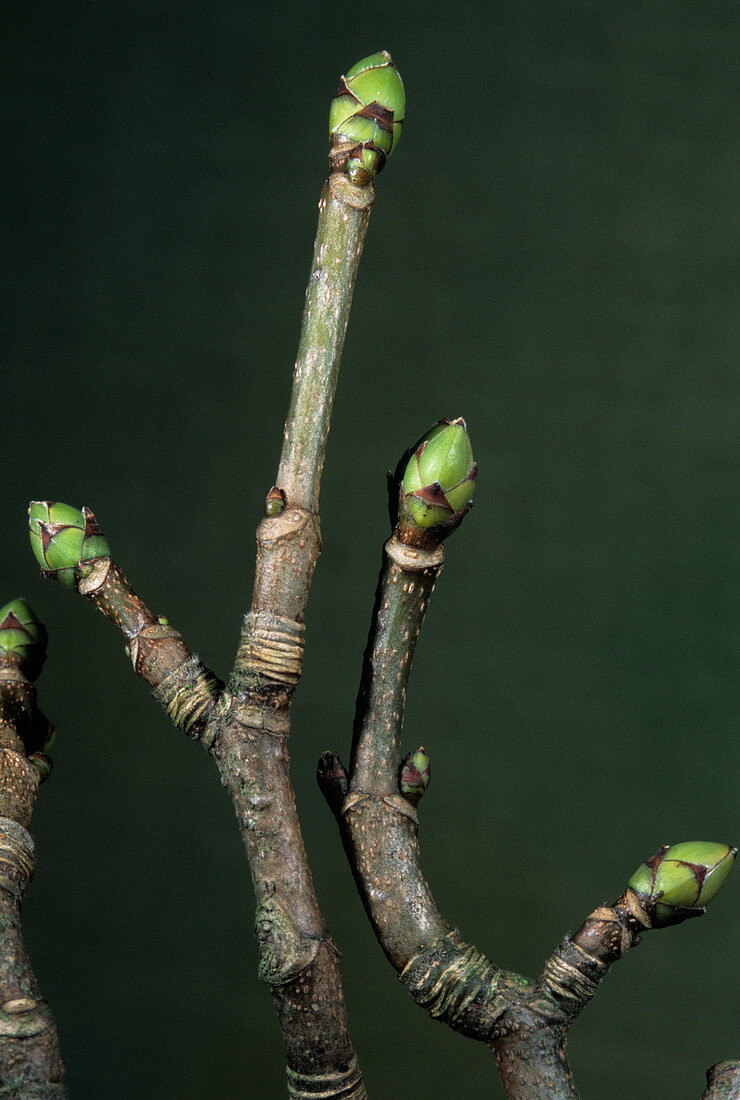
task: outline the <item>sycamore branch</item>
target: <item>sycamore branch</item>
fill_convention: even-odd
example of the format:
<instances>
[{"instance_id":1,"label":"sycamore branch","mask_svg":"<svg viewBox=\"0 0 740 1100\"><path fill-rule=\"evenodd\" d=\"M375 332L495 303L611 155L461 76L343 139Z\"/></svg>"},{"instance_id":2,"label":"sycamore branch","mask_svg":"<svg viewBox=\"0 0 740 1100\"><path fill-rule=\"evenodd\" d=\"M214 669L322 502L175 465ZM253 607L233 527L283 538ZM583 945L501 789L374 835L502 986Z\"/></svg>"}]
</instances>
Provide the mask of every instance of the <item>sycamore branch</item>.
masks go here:
<instances>
[{"instance_id":1,"label":"sycamore branch","mask_svg":"<svg viewBox=\"0 0 740 1100\"><path fill-rule=\"evenodd\" d=\"M318 780L336 817L363 902L381 946L416 1001L434 1018L492 1047L507 1097L516 1100L577 1100L576 1091L565 1053L565 1036L575 1017L594 994L612 964L638 943L643 932L701 914L724 880L733 863L736 850L724 845L681 845L662 850L640 868L616 903L596 909L573 937L566 937L548 960L539 979L531 980L497 966L462 939L443 919L421 868L416 807L428 781L428 761L422 749L406 758L399 780L401 733L407 685L416 642L443 558L442 539L459 524L469 506L475 472L463 421L436 427L414 451L400 485L400 520L395 534L386 544L358 698L349 777L336 756L327 752L320 761Z\"/></svg>"},{"instance_id":2,"label":"sycamore branch","mask_svg":"<svg viewBox=\"0 0 740 1100\"><path fill-rule=\"evenodd\" d=\"M740 1061L725 1061L712 1066L707 1072L707 1087L700 1100L736 1100L740 1093Z\"/></svg>"},{"instance_id":3,"label":"sycamore branch","mask_svg":"<svg viewBox=\"0 0 740 1100\"><path fill-rule=\"evenodd\" d=\"M35 869L34 843L28 830L39 785L48 775L52 764L44 752L54 729L37 707L34 683L45 657L46 632L24 600L15 600L0 609L0 1082L3 1096L44 1100L64 1100L68 1094L62 1082L64 1072L54 1020L40 993L24 944L21 925L21 903Z\"/></svg>"},{"instance_id":4,"label":"sycamore branch","mask_svg":"<svg viewBox=\"0 0 740 1100\"><path fill-rule=\"evenodd\" d=\"M155 617L132 589L114 560L91 512L43 501L31 506L31 539L44 573L87 596L122 631L136 672L151 685L173 721L211 753L231 796L249 860L257 903L256 932L259 944L259 975L270 986L286 1048L289 1095L362 1100L366 1094L349 1035L337 950L330 937L316 899L289 775L290 704L302 669L307 597L320 548L318 499L331 410L352 296L374 196L372 182L398 141L404 112L404 89L389 55L381 52L358 63L342 79L331 109L331 173L320 198L318 228L276 484L266 498L264 519L257 532L258 551L251 609L245 617L238 653L227 688L192 655L179 634L164 619Z\"/></svg>"}]
</instances>

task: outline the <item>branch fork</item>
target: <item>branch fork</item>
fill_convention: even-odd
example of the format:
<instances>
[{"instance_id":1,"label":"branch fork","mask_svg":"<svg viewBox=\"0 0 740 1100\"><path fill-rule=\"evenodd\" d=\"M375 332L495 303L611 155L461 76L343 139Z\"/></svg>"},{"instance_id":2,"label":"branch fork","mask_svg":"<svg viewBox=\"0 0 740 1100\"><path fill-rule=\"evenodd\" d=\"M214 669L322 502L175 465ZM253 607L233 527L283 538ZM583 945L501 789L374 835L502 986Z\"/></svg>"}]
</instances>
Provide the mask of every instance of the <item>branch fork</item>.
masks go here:
<instances>
[{"instance_id":1,"label":"branch fork","mask_svg":"<svg viewBox=\"0 0 740 1100\"><path fill-rule=\"evenodd\" d=\"M319 763L318 782L335 816L363 903L381 946L415 1001L435 1019L491 1047L509 1100L578 1100L565 1049L566 1033L614 963L639 942L643 932L701 914L728 874L736 851L725 845L687 844L661 849L639 869L615 904L596 907L573 936L566 936L545 964L536 981L498 967L445 923L422 871L418 842L418 815L398 785L412 774L408 766L399 773L401 734L407 684L415 646L443 558L441 542L450 532L450 514L456 528L468 509L476 471L466 434L452 437L450 421L442 421L413 453L400 487L399 520L394 536L386 543L358 696L349 775L335 754L325 752ZM446 496L444 477L462 496L451 507ZM413 798L422 797L424 785L407 783ZM456 452L455 462L446 462L448 442L446 431ZM441 461L439 478L434 463L424 464L425 455ZM441 458L426 448L429 440L443 453ZM414 508L409 507L409 488L416 495Z\"/></svg>"}]
</instances>

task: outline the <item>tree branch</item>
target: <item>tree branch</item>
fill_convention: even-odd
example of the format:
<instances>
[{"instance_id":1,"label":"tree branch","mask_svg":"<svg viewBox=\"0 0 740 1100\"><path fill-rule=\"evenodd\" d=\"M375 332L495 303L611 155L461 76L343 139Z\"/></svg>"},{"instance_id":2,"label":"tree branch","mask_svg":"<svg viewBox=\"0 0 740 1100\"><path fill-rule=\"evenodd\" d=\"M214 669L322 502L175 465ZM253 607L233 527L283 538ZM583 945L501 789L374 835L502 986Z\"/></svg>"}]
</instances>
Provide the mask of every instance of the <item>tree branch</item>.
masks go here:
<instances>
[{"instance_id":1,"label":"tree branch","mask_svg":"<svg viewBox=\"0 0 740 1100\"><path fill-rule=\"evenodd\" d=\"M339 172L329 177L320 197L317 234L311 271L309 278L294 374L292 394L285 426L283 446L276 483L291 505L313 512L318 510L319 490L334 394L356 278L374 197L372 186L357 187Z\"/></svg>"},{"instance_id":2,"label":"tree branch","mask_svg":"<svg viewBox=\"0 0 740 1100\"><path fill-rule=\"evenodd\" d=\"M462 940L441 916L420 865L417 812L399 786L400 741L407 684L415 646L436 578L442 568L442 549L430 531L406 533L409 510L386 545L358 698L349 779L337 757L327 752L319 762L318 781L335 815L363 902L381 946L416 1001L455 1030L486 1043L493 1049L506 1095L513 1100L575 1100L577 1095L565 1054L565 1035L577 1015L594 994L611 965L639 942L644 931L700 915L730 869L736 851L724 845L685 845L662 849L637 872L624 894L610 907L598 907L573 937L566 937L548 961L537 982L499 968ZM689 863L686 850L708 853L706 862Z\"/></svg>"},{"instance_id":3,"label":"tree branch","mask_svg":"<svg viewBox=\"0 0 740 1100\"><path fill-rule=\"evenodd\" d=\"M714 1065L707 1072L707 1087L700 1100L736 1100L740 1095L740 1061L725 1061Z\"/></svg>"},{"instance_id":4,"label":"tree branch","mask_svg":"<svg viewBox=\"0 0 740 1100\"><path fill-rule=\"evenodd\" d=\"M212 744L207 732L209 721L223 689L223 683L191 653L181 636L164 617L156 617L134 591L118 565L109 557L93 560L89 573L79 579L78 588L119 630L124 639L135 672L149 685L175 725L211 752Z\"/></svg>"},{"instance_id":5,"label":"tree branch","mask_svg":"<svg viewBox=\"0 0 740 1100\"><path fill-rule=\"evenodd\" d=\"M39 784L48 773L49 760L33 750L43 743L52 728L36 706L36 690L29 678L29 663L0 642L0 1083L3 1095L16 1100L33 1097L42 1100L65 1100L68 1094L62 1082L64 1072L54 1019L39 990L24 943L21 924L21 903L35 868L34 843L28 831ZM8 621L5 611L24 602L15 600L0 612L0 633ZM19 633L14 622L12 632Z\"/></svg>"},{"instance_id":6,"label":"tree branch","mask_svg":"<svg viewBox=\"0 0 740 1100\"><path fill-rule=\"evenodd\" d=\"M286 1045L289 1088L292 1096L312 1095L321 1086L321 1095L362 1099L366 1095L350 1039L340 975L340 956L328 932L316 898L289 776L289 711L302 666L306 608L311 580L321 547L317 509L322 466L331 409L355 278L373 197L371 187L359 188L332 177L322 193L315 247L277 483L284 509L263 519L257 533L258 552L251 610L245 617L238 654L222 709L213 720L215 753L224 784L231 794L249 858L257 904L256 927L260 950L259 976L270 986Z\"/></svg>"},{"instance_id":7,"label":"tree branch","mask_svg":"<svg viewBox=\"0 0 740 1100\"><path fill-rule=\"evenodd\" d=\"M398 775L401 731L406 691L414 649L433 588L443 564L443 548L425 549L405 545L396 533L386 545L357 705L350 777L346 796L340 804L336 794L342 780L338 759L326 753L319 764L319 783L338 813L338 821L360 893L381 946L416 1001L455 1030L493 1046L501 1036L500 1069L508 1095L520 1098L546 1096L565 1100L576 1096L563 1053L564 1015L543 989L517 974L496 967L452 930L442 917L420 865L417 812L399 792Z\"/></svg>"},{"instance_id":8,"label":"tree branch","mask_svg":"<svg viewBox=\"0 0 740 1100\"><path fill-rule=\"evenodd\" d=\"M90 597L125 636L135 670L151 685L174 721L212 753L231 796L250 863L257 904L256 929L260 952L259 975L271 988L286 1048L290 1096L364 1100L366 1094L349 1035L337 950L330 937L316 899L289 775L289 710L302 667L307 597L320 548L318 501L329 422L352 296L374 194L372 183L400 135L404 100L403 87L389 55L382 52L356 64L342 80L331 111L332 172L321 194L317 233L277 481L265 503L265 517L257 532L258 551L252 605L245 619L228 690L192 656L177 632L149 612L113 561L92 513L47 503L31 507L33 549L47 574ZM362 90L372 88L372 104L365 105Z\"/></svg>"}]
</instances>

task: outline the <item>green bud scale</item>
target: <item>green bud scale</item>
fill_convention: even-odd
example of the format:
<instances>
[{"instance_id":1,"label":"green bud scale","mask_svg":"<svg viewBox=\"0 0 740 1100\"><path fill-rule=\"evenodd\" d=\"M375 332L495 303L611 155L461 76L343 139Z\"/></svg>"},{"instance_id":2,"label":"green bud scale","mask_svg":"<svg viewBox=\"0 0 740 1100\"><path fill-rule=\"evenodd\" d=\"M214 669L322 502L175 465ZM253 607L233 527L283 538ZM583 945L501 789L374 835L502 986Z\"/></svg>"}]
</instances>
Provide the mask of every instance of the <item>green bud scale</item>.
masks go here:
<instances>
[{"instance_id":1,"label":"green bud scale","mask_svg":"<svg viewBox=\"0 0 740 1100\"><path fill-rule=\"evenodd\" d=\"M352 183L365 187L381 169L400 139L405 110L405 93L402 81L390 56L385 50L358 61L340 80L338 89L330 109L330 125L331 143L330 164L332 171L345 172Z\"/></svg>"},{"instance_id":2,"label":"green bud scale","mask_svg":"<svg viewBox=\"0 0 740 1100\"><path fill-rule=\"evenodd\" d=\"M264 513L266 518L273 518L281 514L284 510L286 506L286 499L284 491L276 486L273 486L268 493L264 505Z\"/></svg>"},{"instance_id":3,"label":"green bud scale","mask_svg":"<svg viewBox=\"0 0 740 1100\"><path fill-rule=\"evenodd\" d=\"M733 865L738 850L725 844L710 842L685 842L672 846L664 846L637 869L627 884L652 908L654 925L660 927L676 923L687 918L704 912L704 908L716 895L726 879Z\"/></svg>"},{"instance_id":4,"label":"green bud scale","mask_svg":"<svg viewBox=\"0 0 740 1100\"><path fill-rule=\"evenodd\" d=\"M68 588L75 588L78 579L89 571L89 566L94 560L110 556L110 549L96 522L94 514L85 507L81 511L63 503L44 501L31 502L29 510L30 541L35 556L45 574Z\"/></svg>"},{"instance_id":5,"label":"green bud scale","mask_svg":"<svg viewBox=\"0 0 740 1100\"><path fill-rule=\"evenodd\" d=\"M0 665L12 663L18 664L30 681L35 680L39 674L46 656L47 632L25 600L18 598L8 603L0 609Z\"/></svg>"},{"instance_id":6,"label":"green bud scale","mask_svg":"<svg viewBox=\"0 0 740 1100\"><path fill-rule=\"evenodd\" d=\"M400 775L400 789L402 794L413 806L417 806L429 786L431 771L430 761L423 747L407 755L402 763Z\"/></svg>"},{"instance_id":7,"label":"green bud scale","mask_svg":"<svg viewBox=\"0 0 740 1100\"><path fill-rule=\"evenodd\" d=\"M443 419L418 443L406 467L400 490L399 519L409 525L425 529L436 528L445 529L457 526L471 506L477 479L477 466L474 461L465 419L459 418L453 421Z\"/></svg>"}]
</instances>

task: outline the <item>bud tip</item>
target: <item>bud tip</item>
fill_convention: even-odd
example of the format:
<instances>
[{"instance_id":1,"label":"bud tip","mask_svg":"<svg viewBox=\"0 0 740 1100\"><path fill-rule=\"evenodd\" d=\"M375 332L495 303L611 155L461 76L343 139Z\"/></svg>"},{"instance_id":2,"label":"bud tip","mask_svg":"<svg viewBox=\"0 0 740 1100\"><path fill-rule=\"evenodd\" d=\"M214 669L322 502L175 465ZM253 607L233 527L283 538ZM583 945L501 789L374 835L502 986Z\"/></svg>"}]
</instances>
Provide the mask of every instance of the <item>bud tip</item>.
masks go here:
<instances>
[{"instance_id":1,"label":"bud tip","mask_svg":"<svg viewBox=\"0 0 740 1100\"><path fill-rule=\"evenodd\" d=\"M714 899L730 873L738 850L726 844L694 841L663 847L640 866L627 885L638 894L652 913L654 925L659 927L675 923L704 911L705 906Z\"/></svg>"},{"instance_id":2,"label":"bud tip","mask_svg":"<svg viewBox=\"0 0 740 1100\"><path fill-rule=\"evenodd\" d=\"M353 65L339 81L339 86L330 109L330 130L332 147L330 155L331 171L345 172L351 182L359 186L366 186L381 171L400 138L405 112L405 92L401 78L388 51L381 51L365 58Z\"/></svg>"},{"instance_id":3,"label":"bud tip","mask_svg":"<svg viewBox=\"0 0 740 1100\"><path fill-rule=\"evenodd\" d=\"M403 474L399 494L399 523L402 527L436 531L439 541L457 527L471 506L477 480L477 469L465 420L461 417L454 420L443 419L420 440L413 449Z\"/></svg>"}]
</instances>

